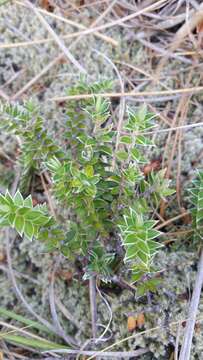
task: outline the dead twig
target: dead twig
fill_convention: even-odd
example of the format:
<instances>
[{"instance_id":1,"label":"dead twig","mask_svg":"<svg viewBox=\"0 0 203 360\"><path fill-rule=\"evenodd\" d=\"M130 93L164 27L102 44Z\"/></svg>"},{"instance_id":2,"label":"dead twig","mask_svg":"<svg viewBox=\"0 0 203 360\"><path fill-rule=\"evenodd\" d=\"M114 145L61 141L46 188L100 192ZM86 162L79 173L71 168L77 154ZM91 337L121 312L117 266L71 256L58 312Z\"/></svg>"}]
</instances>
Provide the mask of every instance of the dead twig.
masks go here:
<instances>
[{"instance_id":1,"label":"dead twig","mask_svg":"<svg viewBox=\"0 0 203 360\"><path fill-rule=\"evenodd\" d=\"M73 323L75 327L79 330L81 330L80 324L79 323L76 319L76 317L71 314L63 304L59 298L57 297L56 296L55 302L61 312L67 320Z\"/></svg>"},{"instance_id":2,"label":"dead twig","mask_svg":"<svg viewBox=\"0 0 203 360\"><path fill-rule=\"evenodd\" d=\"M200 299L201 291L203 284L203 249L201 252L197 274L194 288L192 297L188 314L189 314L186 325L184 337L180 353L179 360L190 360L190 355L194 330L196 319L198 308L199 303Z\"/></svg>"},{"instance_id":3,"label":"dead twig","mask_svg":"<svg viewBox=\"0 0 203 360\"><path fill-rule=\"evenodd\" d=\"M172 222L176 222L175 221L180 219L183 218L189 214L189 212L185 212L181 214L180 214L173 218L163 222L164 223L159 224L161 225L156 226L157 231L158 230L172 223Z\"/></svg>"},{"instance_id":4,"label":"dead twig","mask_svg":"<svg viewBox=\"0 0 203 360\"><path fill-rule=\"evenodd\" d=\"M8 95L1 89L0 90L0 98L1 96L4 100L9 101L10 99Z\"/></svg>"},{"instance_id":5,"label":"dead twig","mask_svg":"<svg viewBox=\"0 0 203 360\"><path fill-rule=\"evenodd\" d=\"M153 91L133 92L135 91L127 92L108 93L86 94L82 94L65 96L61 96L50 98L49 101L54 101L61 102L71 100L75 100L90 99L94 97L107 97L111 98L128 97L144 97L144 96L148 97L158 95L185 94L198 93L203 91L203 86L199 86L197 87L192 87L176 89L166 90L157 91Z\"/></svg>"},{"instance_id":6,"label":"dead twig","mask_svg":"<svg viewBox=\"0 0 203 360\"><path fill-rule=\"evenodd\" d=\"M180 337L181 323L179 323L177 327L176 339L174 353L174 360L178 360L178 353L179 341Z\"/></svg>"},{"instance_id":7,"label":"dead twig","mask_svg":"<svg viewBox=\"0 0 203 360\"><path fill-rule=\"evenodd\" d=\"M30 284L31 283L32 283L38 286L40 286L41 285L39 281L38 280L33 278L26 274L18 272L18 271L13 270L16 277L28 280ZM9 269L4 265L0 264L0 270L6 273L9 273Z\"/></svg>"},{"instance_id":8,"label":"dead twig","mask_svg":"<svg viewBox=\"0 0 203 360\"><path fill-rule=\"evenodd\" d=\"M62 53L61 52L58 56L43 68L42 71L41 71L29 81L18 91L11 97L11 100L15 100L17 99L33 85L44 75L54 66L58 63L59 63L62 58L63 60L64 54Z\"/></svg>"},{"instance_id":9,"label":"dead twig","mask_svg":"<svg viewBox=\"0 0 203 360\"><path fill-rule=\"evenodd\" d=\"M94 275L93 274L89 280L89 288L90 306L91 315L92 331L93 339L95 340L97 336L97 312L96 295L96 276Z\"/></svg>"},{"instance_id":10,"label":"dead twig","mask_svg":"<svg viewBox=\"0 0 203 360\"><path fill-rule=\"evenodd\" d=\"M55 280L55 276L56 270L60 262L60 257L59 257L54 266L54 268L51 274L51 278L49 290L49 296L50 308L53 321L54 324L58 332L61 336L66 342L66 343L71 344L74 346L78 345L74 338L69 335L66 335L59 321L56 309L55 303L54 284Z\"/></svg>"}]
</instances>

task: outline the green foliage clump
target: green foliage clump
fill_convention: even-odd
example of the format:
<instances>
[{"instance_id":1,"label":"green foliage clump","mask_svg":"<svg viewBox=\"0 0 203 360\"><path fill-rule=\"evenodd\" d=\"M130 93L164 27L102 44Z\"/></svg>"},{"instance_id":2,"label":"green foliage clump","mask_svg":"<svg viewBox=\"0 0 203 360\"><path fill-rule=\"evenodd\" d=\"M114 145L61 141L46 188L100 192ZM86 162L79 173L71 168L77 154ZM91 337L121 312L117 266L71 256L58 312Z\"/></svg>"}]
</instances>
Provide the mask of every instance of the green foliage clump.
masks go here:
<instances>
[{"instance_id":1,"label":"green foliage clump","mask_svg":"<svg viewBox=\"0 0 203 360\"><path fill-rule=\"evenodd\" d=\"M23 107L13 106L3 106L0 111L4 116L3 124L8 131L12 131L22 139L22 148L21 163L23 172L32 168L39 172L42 168L50 172L52 184L52 193L58 203L58 211L60 215L57 220L49 220L48 215L38 208L31 210L37 212L41 211L42 223L37 227L37 221L33 222L33 229L30 239L34 236L46 243L48 250L58 250L71 260L80 259L86 279L94 274L109 281L114 270L114 258L119 256L121 267L124 260L132 271L132 282L137 281L145 274L153 271L152 261L161 244L155 240L161 234L155 229L156 221L151 218L155 208L159 205L160 200L173 193L169 186L169 182L165 177L165 171L152 173L147 177L143 176L142 165L148 162L144 155L146 147L154 145L150 137L150 133L154 126L154 115L148 112L147 107L143 106L136 112L128 108L121 133L117 135L117 130L113 123L110 108L110 101L100 94L111 86L110 82L106 81L89 85L82 80L78 85L70 90L68 94L94 93L91 98L78 101L72 101L68 104L62 142L64 145L60 147L55 144L45 128L42 118L33 106L29 103ZM25 211L21 217L22 224L18 225L19 221L15 220L14 213L11 221L5 224L15 227L20 234L26 233L24 225L31 213ZM24 211L24 201L21 197L18 211ZM60 213L62 209L66 209L65 219ZM10 202L15 203L15 198L10 197ZM17 193L16 197L20 198L21 194Z\"/></svg>"},{"instance_id":2,"label":"green foliage clump","mask_svg":"<svg viewBox=\"0 0 203 360\"><path fill-rule=\"evenodd\" d=\"M21 154L19 160L22 169L21 180L21 188L26 191L29 187L30 180L32 173L38 171L41 167L44 161L54 156L60 157L64 156L64 153L54 141L45 128L43 118L39 114L38 108L34 106L32 102L27 102L24 106L7 104L0 106L0 117L1 115L0 129L2 129L16 135L21 145Z\"/></svg>"},{"instance_id":3,"label":"green foliage clump","mask_svg":"<svg viewBox=\"0 0 203 360\"><path fill-rule=\"evenodd\" d=\"M5 196L0 195L0 212L1 226L10 226L15 229L22 237L23 233L28 239L32 240L34 236L37 239L41 227L45 225L50 222L50 216L47 215L46 208L43 206L38 205L33 208L32 199L29 195L25 200L19 191L12 197L7 190Z\"/></svg>"}]
</instances>

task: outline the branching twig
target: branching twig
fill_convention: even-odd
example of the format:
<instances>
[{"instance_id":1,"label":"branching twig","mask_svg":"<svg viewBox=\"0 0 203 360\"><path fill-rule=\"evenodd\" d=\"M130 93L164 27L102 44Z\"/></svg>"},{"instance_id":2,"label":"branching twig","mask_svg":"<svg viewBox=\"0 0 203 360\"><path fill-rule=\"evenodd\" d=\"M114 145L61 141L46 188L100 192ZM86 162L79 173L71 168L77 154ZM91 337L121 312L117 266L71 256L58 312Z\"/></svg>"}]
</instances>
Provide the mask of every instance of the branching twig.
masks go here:
<instances>
[{"instance_id":1,"label":"branching twig","mask_svg":"<svg viewBox=\"0 0 203 360\"><path fill-rule=\"evenodd\" d=\"M96 284L96 289L101 299L102 299L106 306L109 312L109 320L107 326L105 326L105 328L103 332L99 337L100 338L96 339L96 343L98 343L100 341L105 341L108 339L104 339L104 335L108 332L112 321L113 316L111 308L109 304L105 298L102 294L97 285ZM108 338L109 340L109 337Z\"/></svg>"},{"instance_id":2,"label":"branching twig","mask_svg":"<svg viewBox=\"0 0 203 360\"><path fill-rule=\"evenodd\" d=\"M105 23L102 25L87 29L83 31L76 32L77 36L89 34L93 33L107 29L111 28L115 26L120 25L139 16L157 9L165 3L168 1L166 0L160 0L158 1L157 1L153 4L139 10L131 14L113 21Z\"/></svg>"},{"instance_id":3,"label":"branching twig","mask_svg":"<svg viewBox=\"0 0 203 360\"><path fill-rule=\"evenodd\" d=\"M55 303L54 285L56 268L59 266L60 257L54 266L54 268L51 274L51 279L49 291L49 298L50 306L53 322L61 336L68 344L76 345L76 341L70 336L65 334L65 333L59 321L57 314Z\"/></svg>"},{"instance_id":4,"label":"branching twig","mask_svg":"<svg viewBox=\"0 0 203 360\"><path fill-rule=\"evenodd\" d=\"M34 311L31 305L27 302L19 288L17 284L16 280L12 266L12 262L10 252L10 243L9 241L10 233L9 229L6 229L6 251L8 266L9 272L9 276L11 280L16 296L17 296L28 311L31 314L41 323L49 329L56 334L58 334L58 333L54 327L48 321L44 319Z\"/></svg>"},{"instance_id":5,"label":"branching twig","mask_svg":"<svg viewBox=\"0 0 203 360\"><path fill-rule=\"evenodd\" d=\"M85 30L87 29L83 24L75 22L68 18L66 18L57 14L49 12L47 10L40 8L37 7L37 9L40 13L53 18L61 21L68 24L81 30ZM110 37L104 34L103 34L96 31L93 34L94 36L99 38L114 46L118 46L118 42ZM75 34L70 34L62 36L61 38L65 39L72 38L77 36L78 38L78 33L73 33ZM15 3L22 6L28 7L28 6L25 2L19 1L16 0ZM44 43L49 42L54 40L50 38L51 39L44 39L40 40L40 43ZM33 45L36 43L38 43L38 40L34 41L30 41L28 45Z\"/></svg>"},{"instance_id":6,"label":"branching twig","mask_svg":"<svg viewBox=\"0 0 203 360\"><path fill-rule=\"evenodd\" d=\"M76 68L81 72L85 74L87 73L86 71L74 57L69 50L51 27L38 10L31 2L27 0L26 2L36 15L38 17L42 24L47 30L53 38L58 45L59 47L68 59L69 61L73 63Z\"/></svg>"}]
</instances>

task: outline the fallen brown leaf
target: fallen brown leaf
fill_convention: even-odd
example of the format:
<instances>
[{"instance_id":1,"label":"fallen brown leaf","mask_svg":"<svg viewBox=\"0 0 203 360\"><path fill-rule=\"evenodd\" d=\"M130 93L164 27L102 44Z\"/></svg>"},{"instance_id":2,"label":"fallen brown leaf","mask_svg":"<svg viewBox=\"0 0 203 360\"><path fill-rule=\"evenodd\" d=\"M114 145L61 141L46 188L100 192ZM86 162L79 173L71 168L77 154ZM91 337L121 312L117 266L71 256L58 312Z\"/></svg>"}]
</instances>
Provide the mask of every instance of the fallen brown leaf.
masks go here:
<instances>
[{"instance_id":1,"label":"fallen brown leaf","mask_svg":"<svg viewBox=\"0 0 203 360\"><path fill-rule=\"evenodd\" d=\"M137 320L137 324L138 328L142 328L144 326L145 322L145 317L143 313L139 313L136 320Z\"/></svg>"},{"instance_id":2,"label":"fallen brown leaf","mask_svg":"<svg viewBox=\"0 0 203 360\"><path fill-rule=\"evenodd\" d=\"M132 332L133 331L134 331L137 325L137 322L135 317L133 316L129 316L127 321L127 325L128 331Z\"/></svg>"}]
</instances>

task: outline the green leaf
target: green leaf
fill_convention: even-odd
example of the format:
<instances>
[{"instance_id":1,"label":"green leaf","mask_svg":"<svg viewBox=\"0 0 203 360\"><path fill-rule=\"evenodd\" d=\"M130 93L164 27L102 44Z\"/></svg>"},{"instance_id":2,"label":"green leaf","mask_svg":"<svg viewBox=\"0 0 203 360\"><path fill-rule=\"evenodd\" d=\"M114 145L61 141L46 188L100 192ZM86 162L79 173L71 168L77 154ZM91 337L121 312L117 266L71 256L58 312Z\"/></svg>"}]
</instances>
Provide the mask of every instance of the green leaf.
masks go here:
<instances>
[{"instance_id":1,"label":"green leaf","mask_svg":"<svg viewBox=\"0 0 203 360\"><path fill-rule=\"evenodd\" d=\"M34 233L34 227L32 223L32 222L26 220L25 222L24 229L24 233L26 237L30 240L32 240Z\"/></svg>"},{"instance_id":2,"label":"green leaf","mask_svg":"<svg viewBox=\"0 0 203 360\"><path fill-rule=\"evenodd\" d=\"M138 251L137 254L138 258L146 265L148 265L149 259L149 255L141 251Z\"/></svg>"},{"instance_id":3,"label":"green leaf","mask_svg":"<svg viewBox=\"0 0 203 360\"><path fill-rule=\"evenodd\" d=\"M90 178L94 176L94 169L92 165L86 165L85 170L85 175L86 173L87 177L91 177Z\"/></svg>"},{"instance_id":4,"label":"green leaf","mask_svg":"<svg viewBox=\"0 0 203 360\"><path fill-rule=\"evenodd\" d=\"M149 256L150 254L150 252L147 242L140 240L138 240L137 243L137 248L140 250L138 251L142 251L145 255Z\"/></svg>"},{"instance_id":5,"label":"green leaf","mask_svg":"<svg viewBox=\"0 0 203 360\"><path fill-rule=\"evenodd\" d=\"M106 154L112 156L113 152L111 147L110 146L102 145L103 146L99 146L99 149L101 152Z\"/></svg>"},{"instance_id":6,"label":"green leaf","mask_svg":"<svg viewBox=\"0 0 203 360\"><path fill-rule=\"evenodd\" d=\"M16 213L10 213L8 217L9 224L13 227L14 226L15 214Z\"/></svg>"},{"instance_id":7,"label":"green leaf","mask_svg":"<svg viewBox=\"0 0 203 360\"><path fill-rule=\"evenodd\" d=\"M120 139L120 142L126 144L132 144L132 137L127 135L124 136L123 135Z\"/></svg>"},{"instance_id":8,"label":"green leaf","mask_svg":"<svg viewBox=\"0 0 203 360\"><path fill-rule=\"evenodd\" d=\"M8 190L7 190L5 195L5 199L10 206L13 207L14 203L12 198Z\"/></svg>"},{"instance_id":9,"label":"green leaf","mask_svg":"<svg viewBox=\"0 0 203 360\"><path fill-rule=\"evenodd\" d=\"M138 111L137 115L139 119L140 122L144 122L145 119L147 114L147 108L146 104L142 104L144 105L141 105Z\"/></svg>"},{"instance_id":10,"label":"green leaf","mask_svg":"<svg viewBox=\"0 0 203 360\"><path fill-rule=\"evenodd\" d=\"M161 232L157 230L153 229L149 229L151 230L148 230L147 235L148 239L153 239L161 235Z\"/></svg>"},{"instance_id":11,"label":"green leaf","mask_svg":"<svg viewBox=\"0 0 203 360\"><path fill-rule=\"evenodd\" d=\"M136 148L134 148L130 150L131 155L133 160L137 161L138 163L140 161L141 157L139 150Z\"/></svg>"},{"instance_id":12,"label":"green leaf","mask_svg":"<svg viewBox=\"0 0 203 360\"><path fill-rule=\"evenodd\" d=\"M163 197L169 196L174 194L176 191L175 189L165 188L167 189L163 189L162 194Z\"/></svg>"},{"instance_id":13,"label":"green leaf","mask_svg":"<svg viewBox=\"0 0 203 360\"><path fill-rule=\"evenodd\" d=\"M14 226L17 232L22 236L23 232L24 232L25 220L23 216L16 216L14 222Z\"/></svg>"},{"instance_id":14,"label":"green leaf","mask_svg":"<svg viewBox=\"0 0 203 360\"><path fill-rule=\"evenodd\" d=\"M141 135L138 135L136 138L136 144L144 146L147 146L154 145L154 144L150 139L145 136Z\"/></svg>"},{"instance_id":15,"label":"green leaf","mask_svg":"<svg viewBox=\"0 0 203 360\"><path fill-rule=\"evenodd\" d=\"M128 234L124 239L124 243L126 247L126 245L131 245L135 243L136 243L137 239L136 233L132 234Z\"/></svg>"},{"instance_id":16,"label":"green leaf","mask_svg":"<svg viewBox=\"0 0 203 360\"><path fill-rule=\"evenodd\" d=\"M5 198L3 195L0 195L0 210L1 212L5 212L6 213L10 211L10 204Z\"/></svg>"},{"instance_id":17,"label":"green leaf","mask_svg":"<svg viewBox=\"0 0 203 360\"><path fill-rule=\"evenodd\" d=\"M28 207L23 206L23 207L18 208L17 210L17 214L22 216L23 214L25 216L27 214L32 210Z\"/></svg>"},{"instance_id":18,"label":"green leaf","mask_svg":"<svg viewBox=\"0 0 203 360\"><path fill-rule=\"evenodd\" d=\"M34 224L39 226L40 225L44 225L49 221L49 217L47 216L46 216L39 211L35 210L30 210L26 215L26 221L30 221Z\"/></svg>"},{"instance_id":19,"label":"green leaf","mask_svg":"<svg viewBox=\"0 0 203 360\"><path fill-rule=\"evenodd\" d=\"M9 219L8 221L8 216L0 216L0 227L9 226L10 224Z\"/></svg>"},{"instance_id":20,"label":"green leaf","mask_svg":"<svg viewBox=\"0 0 203 360\"><path fill-rule=\"evenodd\" d=\"M18 190L15 195L13 199L14 200L14 204L17 206L19 206L19 207L24 205L24 200L20 192L18 191L20 190Z\"/></svg>"},{"instance_id":21,"label":"green leaf","mask_svg":"<svg viewBox=\"0 0 203 360\"><path fill-rule=\"evenodd\" d=\"M118 160L123 161L128 159L128 153L125 151L117 151L116 156Z\"/></svg>"},{"instance_id":22,"label":"green leaf","mask_svg":"<svg viewBox=\"0 0 203 360\"><path fill-rule=\"evenodd\" d=\"M126 262L137 256L138 252L137 246L133 245L134 246L128 246L127 249L124 260Z\"/></svg>"},{"instance_id":23,"label":"green leaf","mask_svg":"<svg viewBox=\"0 0 203 360\"><path fill-rule=\"evenodd\" d=\"M24 199L24 206L26 207L30 207L31 209L33 205L32 202L32 198L30 194L28 197Z\"/></svg>"},{"instance_id":24,"label":"green leaf","mask_svg":"<svg viewBox=\"0 0 203 360\"><path fill-rule=\"evenodd\" d=\"M140 270L141 271L133 272L132 271L132 276L131 277L133 282L137 282L139 279L140 281L140 279L144 274L145 276L145 272Z\"/></svg>"},{"instance_id":25,"label":"green leaf","mask_svg":"<svg viewBox=\"0 0 203 360\"><path fill-rule=\"evenodd\" d=\"M152 240L151 240L149 241L148 242L148 247L151 254L152 255L154 255L158 250L159 249L165 245L159 243Z\"/></svg>"}]
</instances>

